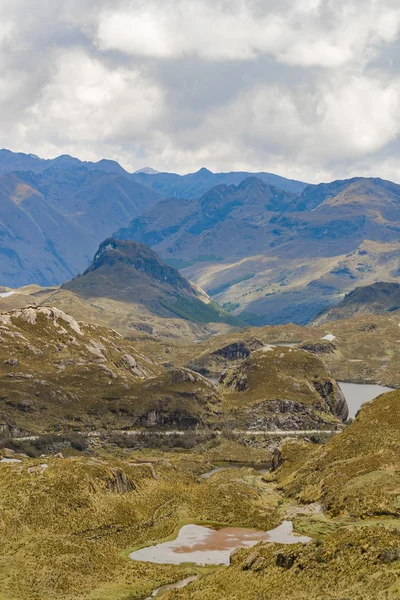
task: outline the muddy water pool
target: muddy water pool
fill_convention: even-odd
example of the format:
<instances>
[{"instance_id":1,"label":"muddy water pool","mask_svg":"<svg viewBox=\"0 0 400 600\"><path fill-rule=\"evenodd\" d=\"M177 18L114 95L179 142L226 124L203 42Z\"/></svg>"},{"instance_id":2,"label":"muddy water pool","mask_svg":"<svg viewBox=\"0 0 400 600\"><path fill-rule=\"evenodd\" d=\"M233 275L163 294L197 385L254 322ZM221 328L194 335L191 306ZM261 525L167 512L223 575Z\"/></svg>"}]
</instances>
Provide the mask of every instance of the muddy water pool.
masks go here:
<instances>
[{"instance_id":1,"label":"muddy water pool","mask_svg":"<svg viewBox=\"0 0 400 600\"><path fill-rule=\"evenodd\" d=\"M176 539L174 540L143 548L133 552L129 555L132 560L150 562L160 564L173 564L192 563L200 565L229 565L230 554L236 549L250 547L261 541L268 542L275 542L285 544L306 543L310 541L309 537L297 535L293 531L292 521L284 521L279 527L269 531L232 527L226 527L215 529L211 527L192 524L186 525L181 528Z\"/></svg>"}]
</instances>

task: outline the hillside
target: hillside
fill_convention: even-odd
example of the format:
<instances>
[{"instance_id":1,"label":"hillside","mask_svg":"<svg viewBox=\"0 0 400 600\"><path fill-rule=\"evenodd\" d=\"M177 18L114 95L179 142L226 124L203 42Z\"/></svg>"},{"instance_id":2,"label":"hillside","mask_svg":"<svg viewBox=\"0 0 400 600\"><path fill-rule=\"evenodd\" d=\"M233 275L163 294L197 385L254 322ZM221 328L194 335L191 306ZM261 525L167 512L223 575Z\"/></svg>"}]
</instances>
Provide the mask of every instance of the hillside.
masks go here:
<instances>
[{"instance_id":1,"label":"hillside","mask_svg":"<svg viewBox=\"0 0 400 600\"><path fill-rule=\"evenodd\" d=\"M290 470L290 446L287 458L289 465L284 464L278 478L281 485L287 493L296 495L303 502L321 502L325 510L334 516L342 515L360 518L379 516L399 517L400 513L397 492L400 481L398 466L400 458L399 439L398 434L400 419L400 392L396 391L379 396L373 401L364 405L351 425L339 435L335 436L323 447L310 454L303 464ZM285 462L285 452L283 448L283 459Z\"/></svg>"},{"instance_id":2,"label":"hillside","mask_svg":"<svg viewBox=\"0 0 400 600\"><path fill-rule=\"evenodd\" d=\"M15 434L19 431L35 431L67 429L79 430L88 425L118 423L124 412L118 408L119 402L128 397L132 397L132 389L139 382L162 374L163 369L145 356L116 332L99 326L78 323L70 316L56 308L32 307L1 314L0 376L2 392L0 412L3 434L5 429ZM133 401L132 411L138 410Z\"/></svg>"},{"instance_id":3,"label":"hillside","mask_svg":"<svg viewBox=\"0 0 400 600\"><path fill-rule=\"evenodd\" d=\"M203 288L222 305L256 325L290 322L305 324L315 319L318 314L338 303L346 292L361 284L369 285L380 279L396 280L398 273L400 214L400 186L383 180L359 178L306 187L300 195L283 192L255 178L248 178L237 186L217 186L199 198L190 202L173 199L164 200L118 232L118 236L148 243L165 259L182 270L185 275Z\"/></svg>"},{"instance_id":4,"label":"hillside","mask_svg":"<svg viewBox=\"0 0 400 600\"><path fill-rule=\"evenodd\" d=\"M356 315L375 314L380 314L386 312L392 312L400 309L400 283L392 282L379 282L366 286L358 287L346 295L342 301L336 306L322 315L316 320L316 324L320 324L328 321L332 321L340 319L349 319Z\"/></svg>"},{"instance_id":5,"label":"hillside","mask_svg":"<svg viewBox=\"0 0 400 600\"><path fill-rule=\"evenodd\" d=\"M7 173L0 175L0 280L2 285L17 287L32 283L47 286L57 284L69 279L88 265L99 243L117 227L122 225L160 199L158 194L132 181L123 175L101 171L90 171L84 167L77 167L48 169L38 174L27 172Z\"/></svg>"},{"instance_id":6,"label":"hillside","mask_svg":"<svg viewBox=\"0 0 400 600\"><path fill-rule=\"evenodd\" d=\"M399 454L398 431L400 419L400 396L398 391L379 397L361 410L354 423L320 447L292 440L283 443L279 453L280 466L275 475L285 503L290 496L302 504L292 506L296 526L303 531L312 531L316 539L305 545L288 546L262 543L253 548L234 552L229 567L197 582L185 589L170 596L175 600L216 600L221 597L246 599L261 598L268 600L296 600L300 598L316 600L359 600L382 600L397 597L399 588L399 504L398 499L399 477L398 472Z\"/></svg>"},{"instance_id":7,"label":"hillside","mask_svg":"<svg viewBox=\"0 0 400 600\"><path fill-rule=\"evenodd\" d=\"M343 394L329 374L321 360L309 353L291 348L276 348L269 345L254 351L237 366L223 373L219 380L219 388L224 397L225 414L224 419L225 423L241 423L242 429L285 429L289 430L302 429L334 429L339 426L340 421L346 421L348 414L348 408Z\"/></svg>"},{"instance_id":8,"label":"hillside","mask_svg":"<svg viewBox=\"0 0 400 600\"><path fill-rule=\"evenodd\" d=\"M203 292L194 286L180 274L178 270L166 264L147 246L140 243L109 238L100 245L92 263L84 273L63 285L61 289L71 291L85 299L107 298L142 306L155 315L167 318L178 317L199 323L216 322L223 322L233 325L240 323L234 317L225 312L208 298Z\"/></svg>"}]
</instances>

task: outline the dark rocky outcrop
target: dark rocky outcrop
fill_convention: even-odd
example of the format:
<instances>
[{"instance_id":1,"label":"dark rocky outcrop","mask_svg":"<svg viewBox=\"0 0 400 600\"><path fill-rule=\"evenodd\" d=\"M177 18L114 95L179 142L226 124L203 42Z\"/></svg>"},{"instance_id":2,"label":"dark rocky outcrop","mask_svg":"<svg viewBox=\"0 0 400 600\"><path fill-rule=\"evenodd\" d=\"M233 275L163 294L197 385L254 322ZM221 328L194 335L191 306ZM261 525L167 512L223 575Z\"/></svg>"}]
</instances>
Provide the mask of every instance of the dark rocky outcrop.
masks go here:
<instances>
[{"instance_id":1,"label":"dark rocky outcrop","mask_svg":"<svg viewBox=\"0 0 400 600\"><path fill-rule=\"evenodd\" d=\"M130 492L136 490L136 485L132 480L128 478L125 472L121 469L115 467L111 476L107 478L106 483L108 488L111 493L116 493L121 494Z\"/></svg>"}]
</instances>

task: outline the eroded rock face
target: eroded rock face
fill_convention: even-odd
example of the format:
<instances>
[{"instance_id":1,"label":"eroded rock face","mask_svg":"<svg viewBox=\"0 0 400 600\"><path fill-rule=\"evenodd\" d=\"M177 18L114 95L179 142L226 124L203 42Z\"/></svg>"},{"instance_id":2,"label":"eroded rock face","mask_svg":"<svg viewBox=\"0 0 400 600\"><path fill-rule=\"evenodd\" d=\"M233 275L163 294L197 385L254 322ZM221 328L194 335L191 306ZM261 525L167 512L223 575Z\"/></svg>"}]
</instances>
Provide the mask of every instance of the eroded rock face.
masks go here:
<instances>
[{"instance_id":1,"label":"eroded rock face","mask_svg":"<svg viewBox=\"0 0 400 600\"><path fill-rule=\"evenodd\" d=\"M248 342L240 341L235 342L215 351L216 352L211 353L216 356L220 356L230 361L239 360L244 359L250 356L251 352L263 346L263 344L260 340L254 339Z\"/></svg>"},{"instance_id":2,"label":"eroded rock face","mask_svg":"<svg viewBox=\"0 0 400 600\"><path fill-rule=\"evenodd\" d=\"M139 385L164 371L138 351L131 343L112 330L92 324L78 323L70 316L56 308L40 307L30 307L0 314L0 414L5 421L15 423L17 428L36 433L56 426L69 428L72 422L80 428L83 423L91 427L119 420L119 424L124 426L131 425L137 417L135 403L131 401Z\"/></svg>"},{"instance_id":3,"label":"eroded rock face","mask_svg":"<svg viewBox=\"0 0 400 600\"><path fill-rule=\"evenodd\" d=\"M314 386L329 408L331 413L343 421L347 420L349 413L348 406L344 394L337 384L332 380L326 380L322 382L318 381L314 382Z\"/></svg>"},{"instance_id":4,"label":"eroded rock face","mask_svg":"<svg viewBox=\"0 0 400 600\"><path fill-rule=\"evenodd\" d=\"M187 364L188 368L205 375L212 373L221 373L225 370L233 365L242 361L249 357L251 353L263 347L264 343L256 338L252 338L247 340L238 340L216 350L199 357Z\"/></svg>"},{"instance_id":5,"label":"eroded rock face","mask_svg":"<svg viewBox=\"0 0 400 600\"><path fill-rule=\"evenodd\" d=\"M333 343L329 341L323 341L317 342L303 342L298 348L306 351L316 355L325 354L334 354L338 347Z\"/></svg>"}]
</instances>

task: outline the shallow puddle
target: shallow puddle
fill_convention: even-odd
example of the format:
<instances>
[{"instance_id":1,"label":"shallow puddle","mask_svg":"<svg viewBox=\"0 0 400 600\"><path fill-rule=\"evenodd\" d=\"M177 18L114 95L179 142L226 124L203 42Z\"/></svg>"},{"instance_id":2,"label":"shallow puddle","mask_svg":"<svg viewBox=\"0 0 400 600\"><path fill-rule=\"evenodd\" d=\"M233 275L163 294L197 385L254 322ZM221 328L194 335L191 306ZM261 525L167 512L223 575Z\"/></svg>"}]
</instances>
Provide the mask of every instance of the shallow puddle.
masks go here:
<instances>
[{"instance_id":1,"label":"shallow puddle","mask_svg":"<svg viewBox=\"0 0 400 600\"><path fill-rule=\"evenodd\" d=\"M349 418L354 418L356 414L363 404L374 399L381 394L388 392L393 391L393 388L386 387L374 384L361 384L338 382L339 385L346 399L349 409Z\"/></svg>"},{"instance_id":2,"label":"shallow puddle","mask_svg":"<svg viewBox=\"0 0 400 600\"><path fill-rule=\"evenodd\" d=\"M251 547L260 541L286 544L305 543L309 542L311 538L294 534L291 521L284 521L279 527L267 532L251 529L228 527L219 529L191 524L183 526L179 532L178 537L174 540L137 550L129 555L132 560L150 562L160 564L171 564L194 563L200 565L229 565L230 554L237 548Z\"/></svg>"},{"instance_id":3,"label":"shallow puddle","mask_svg":"<svg viewBox=\"0 0 400 600\"><path fill-rule=\"evenodd\" d=\"M230 469L251 468L257 471L261 474L264 474L270 471L271 467L271 464L263 463L265 464L249 463L230 463L228 464L223 464L217 465L207 472L200 475L200 478L205 479L209 478L216 473L226 470Z\"/></svg>"}]
</instances>

